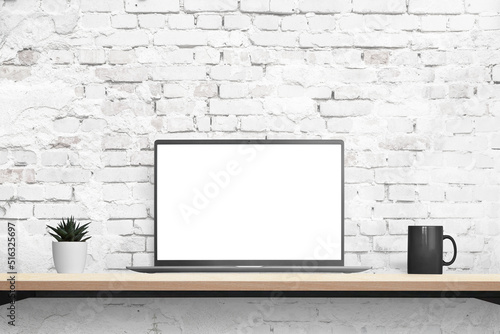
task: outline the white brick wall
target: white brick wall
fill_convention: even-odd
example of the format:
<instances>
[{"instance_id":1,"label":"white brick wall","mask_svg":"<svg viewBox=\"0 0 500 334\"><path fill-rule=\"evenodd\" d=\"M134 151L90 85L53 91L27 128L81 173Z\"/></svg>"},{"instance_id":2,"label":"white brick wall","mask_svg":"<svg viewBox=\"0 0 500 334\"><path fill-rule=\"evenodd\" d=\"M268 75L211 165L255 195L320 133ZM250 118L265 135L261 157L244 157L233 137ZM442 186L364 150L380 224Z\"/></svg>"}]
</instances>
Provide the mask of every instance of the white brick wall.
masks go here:
<instances>
[{"instance_id":1,"label":"white brick wall","mask_svg":"<svg viewBox=\"0 0 500 334\"><path fill-rule=\"evenodd\" d=\"M70 214L93 223L87 271L94 272L122 270L125 265L146 265L152 262L153 174L153 141L159 138L338 138L346 141L346 260L353 265L373 265L376 272L404 272L407 225L444 224L446 232L457 237L459 255L456 264L444 270L448 272L498 272L500 261L499 203L500 197L500 56L500 2L496 0L398 0L380 1L358 0L174 0L42 1L0 0L3 34L0 53L0 220L18 220L22 229L23 271L54 271L50 256L50 239L43 226ZM357 330L376 331L393 319L401 331L413 330L414 326L392 301L370 301L383 316L365 325L356 315L360 302L346 300L342 321L329 315L336 303L307 300L294 308L286 301L251 330L264 333L348 331L347 323ZM224 305L233 305L230 314L243 319L255 309L252 303L206 301L214 318L224 317ZM492 332L491 323L453 317L462 329L477 332ZM474 317L494 309L471 301L451 305ZM457 330L432 318L428 327L417 327L421 332ZM235 323L215 325L202 327L204 332L237 331ZM196 327L196 320L183 319L185 333ZM136 331L143 332L152 326L139 320ZM425 316L432 305L427 302L419 305ZM57 314L57 305L49 303L44 309ZM179 328L165 324L164 331L181 332ZM37 328L35 316L30 330ZM125 318L123 326L134 326Z\"/></svg>"}]
</instances>

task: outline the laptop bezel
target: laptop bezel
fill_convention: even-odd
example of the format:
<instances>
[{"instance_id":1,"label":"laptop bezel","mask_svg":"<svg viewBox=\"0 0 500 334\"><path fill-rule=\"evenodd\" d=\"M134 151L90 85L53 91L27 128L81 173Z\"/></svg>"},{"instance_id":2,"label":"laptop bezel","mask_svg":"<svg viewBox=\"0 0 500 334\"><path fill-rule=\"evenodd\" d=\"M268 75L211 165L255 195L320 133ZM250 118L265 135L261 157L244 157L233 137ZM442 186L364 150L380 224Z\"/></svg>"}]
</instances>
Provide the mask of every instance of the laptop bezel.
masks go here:
<instances>
[{"instance_id":1,"label":"laptop bezel","mask_svg":"<svg viewBox=\"0 0 500 334\"><path fill-rule=\"evenodd\" d=\"M169 140L161 139L155 141L154 146L154 265L157 266L294 266L308 268L313 268L317 266L344 266L344 243L345 245L344 235L344 144L343 140L333 139L318 140L313 139L262 140L254 139L250 140L240 139L213 139L201 140L197 139ZM246 145L288 145L292 144L333 145L340 145L341 149L341 251L341 260L306 260L302 259L294 260L159 260L157 251L158 241L157 227L158 223L157 218L157 167L158 145L185 145L192 144L201 145L205 144Z\"/></svg>"}]
</instances>

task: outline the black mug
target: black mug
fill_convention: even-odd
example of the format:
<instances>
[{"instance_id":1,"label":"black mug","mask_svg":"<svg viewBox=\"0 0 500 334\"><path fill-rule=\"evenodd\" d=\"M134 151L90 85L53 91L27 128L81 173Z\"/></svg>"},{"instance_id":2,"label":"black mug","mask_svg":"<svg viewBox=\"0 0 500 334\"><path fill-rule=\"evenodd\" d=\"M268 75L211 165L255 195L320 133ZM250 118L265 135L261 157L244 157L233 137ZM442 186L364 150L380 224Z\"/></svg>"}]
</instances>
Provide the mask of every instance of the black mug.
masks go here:
<instances>
[{"instance_id":1,"label":"black mug","mask_svg":"<svg viewBox=\"0 0 500 334\"><path fill-rule=\"evenodd\" d=\"M456 243L452 237L448 235L443 235L443 226L408 226L408 274L442 274L443 266L449 266L455 261L457 253ZM443 260L443 243L444 239L448 239L452 242L454 251L453 257L451 261L447 262Z\"/></svg>"}]
</instances>

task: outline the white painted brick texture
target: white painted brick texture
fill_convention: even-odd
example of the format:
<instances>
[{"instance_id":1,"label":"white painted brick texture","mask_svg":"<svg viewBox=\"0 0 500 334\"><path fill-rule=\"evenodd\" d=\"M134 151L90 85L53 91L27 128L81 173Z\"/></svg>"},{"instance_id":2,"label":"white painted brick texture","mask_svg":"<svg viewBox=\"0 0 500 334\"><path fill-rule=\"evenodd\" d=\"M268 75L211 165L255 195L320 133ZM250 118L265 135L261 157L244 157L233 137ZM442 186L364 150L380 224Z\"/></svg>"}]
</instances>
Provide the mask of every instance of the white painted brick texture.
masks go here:
<instances>
[{"instance_id":1,"label":"white painted brick texture","mask_svg":"<svg viewBox=\"0 0 500 334\"><path fill-rule=\"evenodd\" d=\"M441 225L457 239L459 254L456 265L446 268L446 272L498 272L500 265L500 163L500 2L496 0L398 0L380 1L358 0L174 0L42 1L0 0L3 33L0 53L0 221L17 220L22 229L23 272L54 272L48 235L44 226L70 214L93 223L87 272L121 271L127 265L152 264L153 174L153 142L160 138L340 138L346 144L346 262L351 265L372 265L375 272L405 272L407 225ZM471 301L450 305L470 317L454 317L457 327L431 319L427 328L420 322L405 322L414 306L410 301L392 302L373 300L361 306L357 301L307 301L300 301L301 308L280 300L273 314L264 317L260 325L251 328L261 333L319 332L359 330L378 331L392 321L403 331L452 332L460 327L471 332L492 332L496 314L487 319L478 315L494 310ZM204 301L200 307L185 300L179 308L210 312L220 325L201 325L203 332L238 331L230 316L247 318L256 305L245 302ZM163 330L174 333L199 331L196 320L176 318L177 322L165 320ZM365 325L356 316L359 307L385 315ZM29 331L33 331L44 318L44 308L37 308ZM425 315L433 306L426 302L417 306ZM146 323L139 321L136 332L146 332ZM124 318L124 330L130 330L131 322ZM164 308L173 307L165 301L158 301ZM71 314L63 319L77 322ZM341 302L344 308L332 307Z\"/></svg>"}]
</instances>

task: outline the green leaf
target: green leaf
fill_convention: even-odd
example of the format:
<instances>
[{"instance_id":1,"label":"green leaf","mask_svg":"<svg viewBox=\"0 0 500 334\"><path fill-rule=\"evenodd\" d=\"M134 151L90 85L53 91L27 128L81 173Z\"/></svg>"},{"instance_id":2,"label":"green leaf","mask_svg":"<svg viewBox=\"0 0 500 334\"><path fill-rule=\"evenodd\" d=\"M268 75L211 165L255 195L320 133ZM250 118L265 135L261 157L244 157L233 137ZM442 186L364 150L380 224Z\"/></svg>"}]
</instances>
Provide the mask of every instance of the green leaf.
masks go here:
<instances>
[{"instance_id":1,"label":"green leaf","mask_svg":"<svg viewBox=\"0 0 500 334\"><path fill-rule=\"evenodd\" d=\"M55 238L58 242L62 241L62 239L58 236L49 232L49 234Z\"/></svg>"}]
</instances>

